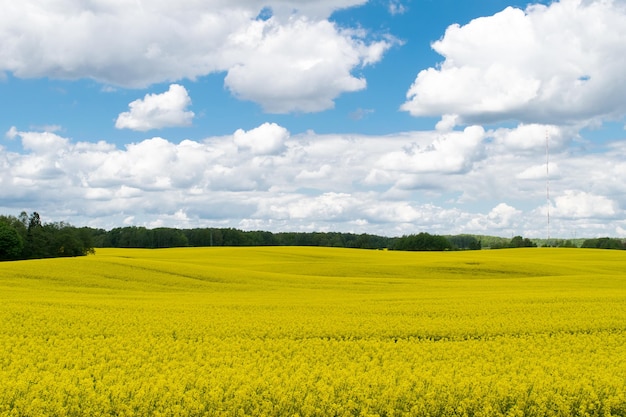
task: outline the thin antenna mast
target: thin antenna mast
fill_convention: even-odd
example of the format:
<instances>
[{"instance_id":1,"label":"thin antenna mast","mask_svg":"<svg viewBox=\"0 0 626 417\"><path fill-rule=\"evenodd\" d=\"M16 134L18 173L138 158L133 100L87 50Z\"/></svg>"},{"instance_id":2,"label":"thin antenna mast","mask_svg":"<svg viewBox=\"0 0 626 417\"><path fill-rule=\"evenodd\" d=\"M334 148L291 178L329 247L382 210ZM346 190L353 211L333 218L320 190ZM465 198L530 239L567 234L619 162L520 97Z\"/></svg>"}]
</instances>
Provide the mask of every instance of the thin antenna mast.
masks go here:
<instances>
[{"instance_id":1,"label":"thin antenna mast","mask_svg":"<svg viewBox=\"0 0 626 417\"><path fill-rule=\"evenodd\" d=\"M546 188L547 210L547 244L549 244L550 236L550 188L549 165L549 138L548 131L546 128Z\"/></svg>"}]
</instances>

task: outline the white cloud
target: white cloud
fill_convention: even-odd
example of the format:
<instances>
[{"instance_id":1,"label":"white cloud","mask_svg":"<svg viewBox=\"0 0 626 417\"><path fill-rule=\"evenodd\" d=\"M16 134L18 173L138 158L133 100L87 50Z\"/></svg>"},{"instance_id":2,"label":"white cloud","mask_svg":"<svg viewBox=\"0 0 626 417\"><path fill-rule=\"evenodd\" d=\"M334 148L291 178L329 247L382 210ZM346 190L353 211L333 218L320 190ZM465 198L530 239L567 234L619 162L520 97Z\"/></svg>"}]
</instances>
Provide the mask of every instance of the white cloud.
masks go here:
<instances>
[{"instance_id":1,"label":"white cloud","mask_svg":"<svg viewBox=\"0 0 626 417\"><path fill-rule=\"evenodd\" d=\"M366 79L353 76L351 72L354 68L378 62L392 43L388 41L373 42L367 45L355 32L342 31L329 21L311 21L304 18L290 19L285 25L272 18L264 21L255 21L243 31L230 37L229 46L233 52L229 54L233 62L225 79L225 85L239 98L260 103L266 111L271 113L304 112L317 112L334 107L334 99L342 93L363 90L366 86Z\"/></svg>"},{"instance_id":2,"label":"white cloud","mask_svg":"<svg viewBox=\"0 0 626 417\"><path fill-rule=\"evenodd\" d=\"M451 131L457 124L458 119L458 115L450 114L446 114L442 116L441 120L437 123L435 128L437 131L446 132Z\"/></svg>"},{"instance_id":3,"label":"white cloud","mask_svg":"<svg viewBox=\"0 0 626 417\"><path fill-rule=\"evenodd\" d=\"M282 0L263 2L257 0L211 1L182 0L175 2L148 0L133 2L83 2L75 0L31 0L27 2L10 2L6 4L0 17L0 72L7 71L20 78L48 77L62 79L90 78L105 84L105 92L116 86L144 88L152 84L187 79L194 80L201 76L217 72L226 72L225 86L238 97L256 102L271 112L315 112L333 107L333 100L343 93L361 90L367 85L365 79L352 73L356 70L379 61L383 53L396 42L391 39L374 41L365 30L351 31L337 27L327 19L333 11L362 4L367 0L322 1ZM272 16L265 20L256 18L262 10L272 10Z\"/></svg>"},{"instance_id":4,"label":"white cloud","mask_svg":"<svg viewBox=\"0 0 626 417\"><path fill-rule=\"evenodd\" d=\"M167 92L160 94L146 94L143 100L139 99L134 101L129 104L130 111L121 113L118 117L116 121L115 127L119 129L125 128L140 131L145 131L167 127L190 126L195 114L191 111L186 110L191 104L191 100L185 87L177 84L172 84Z\"/></svg>"},{"instance_id":5,"label":"white cloud","mask_svg":"<svg viewBox=\"0 0 626 417\"><path fill-rule=\"evenodd\" d=\"M560 176L560 172L557 164L553 163L548 163L546 168L546 164L540 165L534 165L527 168L515 176L519 179L534 180L538 179L543 180L553 179Z\"/></svg>"},{"instance_id":6,"label":"white cloud","mask_svg":"<svg viewBox=\"0 0 626 417\"><path fill-rule=\"evenodd\" d=\"M530 237L545 236L546 199L544 154L527 151L511 152L518 129L487 131L475 126L443 135L437 131L410 132L386 136L291 134L284 127L270 122L248 131L239 130L230 135L177 143L157 136L119 148L107 142L75 142L52 132L13 132L23 148L18 152L0 149L0 207L4 213L37 210L50 219L109 228L130 222L138 225L248 227L275 230L322 230L362 232L397 235L427 231L433 233L481 233L508 236L519 234ZM550 169L558 173L551 178L552 236L570 237L573 229L581 236L609 235L626 226L622 207L626 207L626 162L626 146L616 141L592 154L577 154L563 129L562 147L556 147Z\"/></svg>"},{"instance_id":7,"label":"white cloud","mask_svg":"<svg viewBox=\"0 0 626 417\"><path fill-rule=\"evenodd\" d=\"M13 126L5 133L5 137L8 139L12 140L16 138L18 136L19 132L18 132L16 127L14 126Z\"/></svg>"},{"instance_id":8,"label":"white cloud","mask_svg":"<svg viewBox=\"0 0 626 417\"><path fill-rule=\"evenodd\" d=\"M15 137L20 135L24 149L29 150L34 154L57 154L62 153L64 149L68 146L69 140L53 133L49 132L18 132L14 130L10 133Z\"/></svg>"},{"instance_id":9,"label":"white cloud","mask_svg":"<svg viewBox=\"0 0 626 417\"><path fill-rule=\"evenodd\" d=\"M233 136L233 140L238 147L244 149L248 149L253 153L259 155L267 155L280 153L284 148L284 143L289 137L289 132L284 128L274 123L264 123L264 124L247 132L241 129L237 130Z\"/></svg>"},{"instance_id":10,"label":"white cloud","mask_svg":"<svg viewBox=\"0 0 626 417\"><path fill-rule=\"evenodd\" d=\"M492 16L475 19L465 26L453 25L448 28L443 38L433 43L432 48L445 58L440 66L421 71L407 93L407 100L401 108L416 116L454 114L464 123L503 121L512 119L530 123L539 122L565 123L575 120L603 120L625 116L626 106L622 98L626 95L626 85L621 81L626 70L626 61L614 58L626 54L626 11L621 2L609 0L602 1L561 0L546 6L533 4L524 11L510 7Z\"/></svg>"},{"instance_id":11,"label":"white cloud","mask_svg":"<svg viewBox=\"0 0 626 417\"><path fill-rule=\"evenodd\" d=\"M576 136L575 130L560 127L552 125L530 124L523 124L523 123L514 128L500 128L494 134L496 141L510 151L515 152L521 152L546 153L547 149L557 150L562 148Z\"/></svg>"},{"instance_id":12,"label":"white cloud","mask_svg":"<svg viewBox=\"0 0 626 417\"><path fill-rule=\"evenodd\" d=\"M618 212L616 203L607 197L577 190L567 190L561 195L557 196L554 200L554 207L551 211L551 215L555 217L574 218L609 218L615 216Z\"/></svg>"},{"instance_id":13,"label":"white cloud","mask_svg":"<svg viewBox=\"0 0 626 417\"><path fill-rule=\"evenodd\" d=\"M521 218L522 212L519 210L505 203L500 203L492 209L489 213L476 215L468 224L468 229L473 230L479 233L484 233L490 230L496 230L500 233L518 229L518 228L521 223Z\"/></svg>"},{"instance_id":14,"label":"white cloud","mask_svg":"<svg viewBox=\"0 0 626 417\"><path fill-rule=\"evenodd\" d=\"M461 173L469 169L474 162L481 157L480 147L485 134L484 128L477 126L469 126L462 132L452 132L436 138L432 142L425 144L414 143L402 150L389 152L380 159L378 167L388 170L418 173Z\"/></svg>"},{"instance_id":15,"label":"white cloud","mask_svg":"<svg viewBox=\"0 0 626 417\"><path fill-rule=\"evenodd\" d=\"M307 197L296 194L262 201L259 208L255 216L268 217L279 219L305 219L308 221L337 221L338 219L344 221L348 219L356 206L358 206L362 203L352 195L345 193L328 192L317 196L311 197Z\"/></svg>"}]
</instances>

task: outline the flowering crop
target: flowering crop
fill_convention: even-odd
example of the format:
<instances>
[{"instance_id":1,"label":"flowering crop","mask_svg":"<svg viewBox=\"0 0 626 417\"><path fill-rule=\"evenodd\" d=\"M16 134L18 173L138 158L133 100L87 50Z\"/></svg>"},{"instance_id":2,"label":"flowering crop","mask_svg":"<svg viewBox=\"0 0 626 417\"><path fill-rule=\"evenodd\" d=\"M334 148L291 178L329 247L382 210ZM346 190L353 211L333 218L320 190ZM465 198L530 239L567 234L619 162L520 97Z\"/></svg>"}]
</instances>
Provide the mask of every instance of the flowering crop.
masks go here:
<instances>
[{"instance_id":1,"label":"flowering crop","mask_svg":"<svg viewBox=\"0 0 626 417\"><path fill-rule=\"evenodd\" d=\"M340 249L284 248L192 248L157 250L100 249L95 256L0 263L0 416L136 416L357 416L626 416L626 252L574 249L530 249L437 253L413 253Z\"/></svg>"}]
</instances>

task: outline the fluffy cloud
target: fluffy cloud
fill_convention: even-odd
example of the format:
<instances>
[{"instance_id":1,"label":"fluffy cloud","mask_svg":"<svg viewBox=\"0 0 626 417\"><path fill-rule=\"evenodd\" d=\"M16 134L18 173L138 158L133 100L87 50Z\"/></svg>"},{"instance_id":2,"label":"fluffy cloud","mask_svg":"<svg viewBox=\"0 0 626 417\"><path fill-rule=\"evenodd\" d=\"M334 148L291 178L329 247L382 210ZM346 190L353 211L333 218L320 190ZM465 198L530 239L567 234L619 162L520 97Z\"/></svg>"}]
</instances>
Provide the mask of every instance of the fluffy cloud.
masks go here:
<instances>
[{"instance_id":1,"label":"fluffy cloud","mask_svg":"<svg viewBox=\"0 0 626 417\"><path fill-rule=\"evenodd\" d=\"M333 230L398 235L427 231L435 233L480 233L502 235L545 236L546 202L543 148L521 152L510 152L517 145L511 138L526 140L525 127L487 131L475 126L443 135L440 131L411 132L389 136L292 134L283 127L269 122L247 131L239 130L230 135L177 143L155 136L120 148L106 142L76 142L52 132L24 132L11 128L8 133L21 141L21 152L0 149L0 213L39 210L46 219L110 228L129 223L150 226L198 227L202 226L239 227L275 230ZM558 174L551 178L551 198L552 236L570 237L573 229L588 235L614 235L625 229L626 185L621 179L626 172L626 147L615 142L591 155L573 155L571 142L563 138L563 146L555 148L551 169L558 166ZM546 126L534 130L544 133ZM558 130L564 138L566 130Z\"/></svg>"},{"instance_id":2,"label":"fluffy cloud","mask_svg":"<svg viewBox=\"0 0 626 417\"><path fill-rule=\"evenodd\" d=\"M237 130L233 136L234 142L239 148L248 149L253 153L259 155L266 155L280 153L284 148L284 143L289 137L289 132L284 128L274 123L264 123L264 124L247 132L241 129Z\"/></svg>"},{"instance_id":3,"label":"fluffy cloud","mask_svg":"<svg viewBox=\"0 0 626 417\"><path fill-rule=\"evenodd\" d=\"M554 207L550 214L556 217L573 218L610 218L615 216L618 212L616 203L610 199L604 196L596 195L582 191L576 190L566 190L563 194L554 198Z\"/></svg>"},{"instance_id":4,"label":"fluffy cloud","mask_svg":"<svg viewBox=\"0 0 626 417\"><path fill-rule=\"evenodd\" d=\"M354 77L351 73L353 68L377 62L381 59L383 52L391 46L390 41L380 41L367 44L358 37L358 32L341 31L328 21L310 21L304 18L289 19L288 24L279 24L278 20L254 21L246 30L231 37L230 47L238 56L233 58L234 64L229 68L225 81L226 86L239 98L260 103L267 112L276 113L297 112L316 112L334 107L334 99L341 93L361 90L366 87L366 79Z\"/></svg>"},{"instance_id":5,"label":"fluffy cloud","mask_svg":"<svg viewBox=\"0 0 626 417\"><path fill-rule=\"evenodd\" d=\"M522 212L519 210L505 203L500 203L487 214L477 214L468 224L468 229L476 231L480 233L497 230L499 235L508 232L519 229L520 224L522 223L521 218Z\"/></svg>"},{"instance_id":6,"label":"fluffy cloud","mask_svg":"<svg viewBox=\"0 0 626 417\"><path fill-rule=\"evenodd\" d=\"M334 10L362 4L367 0L322 1L280 0L265 2L250 0L200 2L193 0L166 2L155 0L128 2L61 0L48 1L32 0L27 2L11 2L4 7L0 22L0 71L7 71L21 78L44 77L67 79L90 78L109 85L129 87L145 87L158 82L190 79L216 72L226 72L225 86L238 97L259 103L269 112L313 112L332 108L334 99L340 94L364 89L367 81L351 74L354 70L377 62L395 40L374 40L364 31L352 31L339 28L327 19ZM261 11L267 11L269 18L256 18Z\"/></svg>"},{"instance_id":7,"label":"fluffy cloud","mask_svg":"<svg viewBox=\"0 0 626 417\"><path fill-rule=\"evenodd\" d=\"M449 114L458 116L463 123L490 122L514 119L526 122L544 122L562 123L577 120L603 120L625 116L626 106L622 99L626 94L626 85L621 81L626 70L626 61L614 58L626 55L626 10L620 1L561 0L547 5L531 5L524 11L510 7L492 16L476 19L464 26L454 25L448 28L443 38L432 44L433 49L445 58L440 66L421 71L407 93L407 101L401 108L416 116Z\"/></svg>"},{"instance_id":8,"label":"fluffy cloud","mask_svg":"<svg viewBox=\"0 0 626 417\"><path fill-rule=\"evenodd\" d=\"M450 132L446 135L438 137L432 141L422 144L415 142L401 150L389 152L380 158L377 167L389 171L399 171L409 173L418 173L459 174L467 171L476 160L480 158L482 141L486 135L483 128L479 126L472 126L467 128L462 132Z\"/></svg>"},{"instance_id":9,"label":"fluffy cloud","mask_svg":"<svg viewBox=\"0 0 626 417\"><path fill-rule=\"evenodd\" d=\"M344 193L328 192L317 196L309 197L296 195L285 196L261 202L259 210L255 215L262 217L269 217L277 219L305 219L310 222L313 221L346 221L350 219L355 210L362 202L350 194Z\"/></svg>"},{"instance_id":10,"label":"fluffy cloud","mask_svg":"<svg viewBox=\"0 0 626 417\"><path fill-rule=\"evenodd\" d=\"M577 136L576 130L566 128L552 125L530 124L521 124L513 129L507 128L498 129L494 134L496 141L510 151L515 152L546 153L546 147L555 150L562 149L565 145Z\"/></svg>"},{"instance_id":11,"label":"fluffy cloud","mask_svg":"<svg viewBox=\"0 0 626 417\"><path fill-rule=\"evenodd\" d=\"M191 105L191 100L185 87L177 84L172 84L167 92L160 94L147 94L143 100L138 99L129 104L130 111L122 113L118 116L115 126L119 129L130 129L138 131L145 131L167 127L186 126L191 125L194 115L193 111L187 111L188 106Z\"/></svg>"}]
</instances>

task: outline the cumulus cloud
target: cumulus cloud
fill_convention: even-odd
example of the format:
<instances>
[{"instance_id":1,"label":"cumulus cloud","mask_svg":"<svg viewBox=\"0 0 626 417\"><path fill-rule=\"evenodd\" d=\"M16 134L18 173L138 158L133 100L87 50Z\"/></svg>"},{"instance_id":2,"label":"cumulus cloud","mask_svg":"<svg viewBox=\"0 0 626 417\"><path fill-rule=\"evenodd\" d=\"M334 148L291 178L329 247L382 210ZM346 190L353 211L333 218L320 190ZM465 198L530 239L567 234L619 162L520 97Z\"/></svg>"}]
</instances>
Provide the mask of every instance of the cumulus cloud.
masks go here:
<instances>
[{"instance_id":1,"label":"cumulus cloud","mask_svg":"<svg viewBox=\"0 0 626 417\"><path fill-rule=\"evenodd\" d=\"M567 123L577 120L605 120L625 116L626 106L622 98L626 93L626 86L621 80L626 68L626 62L614 58L626 54L626 10L621 1L601 1L561 0L548 5L530 5L525 11L510 7L495 15L476 19L464 26L451 25L442 38L432 44L433 49L445 58L441 65L421 71L408 91L402 109L416 116L457 115L462 123L477 123L514 120L530 123L536 122Z\"/></svg>"},{"instance_id":2,"label":"cumulus cloud","mask_svg":"<svg viewBox=\"0 0 626 417\"><path fill-rule=\"evenodd\" d=\"M53 132L10 131L21 144L20 152L0 148L0 207L4 213L38 210L47 218L109 228L129 222L146 226L200 227L204 226L256 228L274 230L326 230L397 235L427 231L434 233L481 233L508 236L514 233L532 237L545 235L546 200L543 153L511 152L512 143L502 138L516 137L516 129L488 131L474 126L442 135L440 131L407 132L388 136L292 134L284 127L270 122L249 130L238 130L229 135L175 143L163 137L151 137L120 148L108 142L77 142ZM558 172L551 181L552 236L569 236L574 227L591 235L606 235L626 226L623 220L626 203L626 184L621 180L626 172L626 147L616 141L590 155L573 155L571 145L564 138L562 148L555 148L551 168Z\"/></svg>"},{"instance_id":3,"label":"cumulus cloud","mask_svg":"<svg viewBox=\"0 0 626 417\"><path fill-rule=\"evenodd\" d=\"M330 21L311 21L305 18L296 18L283 25L273 19L255 21L243 31L232 36L229 43L234 64L229 68L224 84L234 95L242 99L260 103L266 111L271 113L304 112L316 112L332 108L336 97L342 93L363 90L366 86L366 79L351 75L352 69L377 62L392 43L384 40L367 44L360 37L360 32L340 30Z\"/></svg>"},{"instance_id":4,"label":"cumulus cloud","mask_svg":"<svg viewBox=\"0 0 626 417\"><path fill-rule=\"evenodd\" d=\"M489 213L476 215L467 225L468 229L481 233L483 233L489 230L498 230L500 233L518 229L518 226L522 223L521 218L522 212L519 210L505 203L500 203L492 209Z\"/></svg>"},{"instance_id":5,"label":"cumulus cloud","mask_svg":"<svg viewBox=\"0 0 626 417\"><path fill-rule=\"evenodd\" d=\"M347 193L328 192L317 196L308 197L297 195L284 196L274 199L270 199L261 203L256 216L265 217L270 217L278 219L305 219L308 221L346 221L352 214L355 208L361 204L361 201Z\"/></svg>"},{"instance_id":6,"label":"cumulus cloud","mask_svg":"<svg viewBox=\"0 0 626 417\"><path fill-rule=\"evenodd\" d=\"M238 147L244 149L248 149L253 153L259 155L266 155L280 153L284 148L284 143L289 137L289 132L285 128L274 123L264 123L264 124L247 132L242 129L237 130L233 136L233 140Z\"/></svg>"},{"instance_id":7,"label":"cumulus cloud","mask_svg":"<svg viewBox=\"0 0 626 417\"><path fill-rule=\"evenodd\" d=\"M438 132L439 131L445 132L450 131L457 125L458 119L458 115L450 114L446 114L444 115L443 115L440 121L436 124L435 128Z\"/></svg>"},{"instance_id":8,"label":"cumulus cloud","mask_svg":"<svg viewBox=\"0 0 626 417\"><path fill-rule=\"evenodd\" d=\"M451 132L446 135L441 136L426 144L414 143L400 151L389 152L380 159L378 167L390 170L400 170L408 172L419 173L435 172L440 173L461 173L466 171L470 168L474 161L480 158L480 150L482 141L485 137L485 130L479 126L469 126L462 132Z\"/></svg>"},{"instance_id":9,"label":"cumulus cloud","mask_svg":"<svg viewBox=\"0 0 626 417\"><path fill-rule=\"evenodd\" d=\"M575 218L609 218L615 216L618 212L616 203L607 197L578 190L565 190L563 194L558 196L554 200L554 206L551 211L551 215L556 217Z\"/></svg>"},{"instance_id":10,"label":"cumulus cloud","mask_svg":"<svg viewBox=\"0 0 626 417\"><path fill-rule=\"evenodd\" d=\"M576 130L570 128L551 125L531 124L523 124L523 123L513 128L500 128L494 134L495 140L511 152L519 152L546 153L546 147L556 150L562 149L566 144L574 139L577 135Z\"/></svg>"},{"instance_id":11,"label":"cumulus cloud","mask_svg":"<svg viewBox=\"0 0 626 417\"><path fill-rule=\"evenodd\" d=\"M35 0L27 2L9 2L0 17L0 71L7 71L20 78L46 77L64 79L90 78L105 84L109 89L115 86L143 88L155 83L195 78L217 72L226 73L225 86L237 97L258 103L269 112L314 112L331 108L336 97L343 93L361 90L367 85L364 78L353 75L353 71L379 61L385 51L396 42L390 38L376 40L366 31L341 29L327 19L334 10L363 4L367 0L326 1L278 0L264 2L249 0L199 2L194 0L171 2L148 0L137 2L83 2L75 0ZM269 18L256 18L263 9L269 11Z\"/></svg>"},{"instance_id":12,"label":"cumulus cloud","mask_svg":"<svg viewBox=\"0 0 626 417\"><path fill-rule=\"evenodd\" d=\"M20 136L22 141L22 145L25 149L30 151L34 154L41 155L60 154L68 146L69 140L51 132L18 132L12 128L11 134L15 136Z\"/></svg>"},{"instance_id":13,"label":"cumulus cloud","mask_svg":"<svg viewBox=\"0 0 626 417\"><path fill-rule=\"evenodd\" d=\"M191 100L185 87L177 84L172 84L167 92L159 94L146 94L143 100L139 99L134 101L129 104L130 111L121 113L116 120L115 127L119 129L125 128L140 131L145 131L167 127L187 126L191 125L194 115L193 111L186 111L191 104Z\"/></svg>"}]
</instances>

